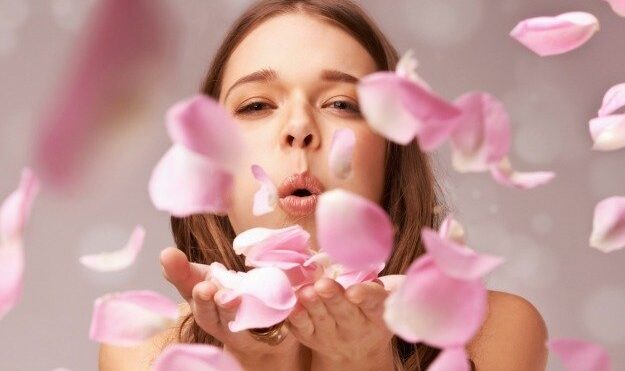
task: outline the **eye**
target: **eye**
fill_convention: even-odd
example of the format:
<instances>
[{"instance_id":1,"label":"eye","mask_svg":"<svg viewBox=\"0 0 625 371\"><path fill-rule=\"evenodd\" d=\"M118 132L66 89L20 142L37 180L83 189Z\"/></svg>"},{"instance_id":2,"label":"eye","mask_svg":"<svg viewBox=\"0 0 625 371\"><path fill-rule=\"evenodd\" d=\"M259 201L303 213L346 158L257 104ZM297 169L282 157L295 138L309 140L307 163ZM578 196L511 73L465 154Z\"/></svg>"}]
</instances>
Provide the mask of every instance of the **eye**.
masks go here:
<instances>
[{"instance_id":1,"label":"eye","mask_svg":"<svg viewBox=\"0 0 625 371\"><path fill-rule=\"evenodd\" d=\"M346 111L347 113L354 114L360 114L360 111L358 105L351 102L347 100L337 100L332 102L328 104L330 109L331 108L340 111Z\"/></svg>"},{"instance_id":2,"label":"eye","mask_svg":"<svg viewBox=\"0 0 625 371\"><path fill-rule=\"evenodd\" d=\"M267 103L260 101L254 101L250 103L249 103L238 109L234 112L238 115L253 115L258 114L265 110L267 108L271 108L271 106Z\"/></svg>"}]
</instances>

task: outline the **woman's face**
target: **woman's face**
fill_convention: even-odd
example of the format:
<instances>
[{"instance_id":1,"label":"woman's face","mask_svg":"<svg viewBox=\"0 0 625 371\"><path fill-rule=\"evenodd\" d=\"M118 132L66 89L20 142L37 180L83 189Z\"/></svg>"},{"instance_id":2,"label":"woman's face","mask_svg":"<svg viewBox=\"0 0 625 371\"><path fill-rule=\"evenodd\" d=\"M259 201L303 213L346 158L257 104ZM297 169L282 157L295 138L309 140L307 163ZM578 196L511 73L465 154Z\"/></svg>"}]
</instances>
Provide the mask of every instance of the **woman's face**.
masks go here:
<instances>
[{"instance_id":1,"label":"woman's face","mask_svg":"<svg viewBox=\"0 0 625 371\"><path fill-rule=\"evenodd\" d=\"M359 194L379 204L384 184L384 168L385 140L371 131L359 112L356 90L357 79L376 71L375 62L365 49L345 31L308 15L290 14L275 17L263 23L248 34L231 55L224 72L219 99L240 127L249 150L243 166L235 178L233 207L228 215L237 234L247 229L255 227L279 228L297 223L311 233L313 245L316 249L315 238L314 212L304 215L295 215L279 204L273 212L260 216L253 216L252 211L254 195L259 186L250 169L252 163L261 166L278 188L288 176L307 172L317 178L326 190L341 188ZM333 133L340 128L353 129L356 139L352 162L352 174L346 179L339 179L330 172L328 160Z\"/></svg>"}]
</instances>

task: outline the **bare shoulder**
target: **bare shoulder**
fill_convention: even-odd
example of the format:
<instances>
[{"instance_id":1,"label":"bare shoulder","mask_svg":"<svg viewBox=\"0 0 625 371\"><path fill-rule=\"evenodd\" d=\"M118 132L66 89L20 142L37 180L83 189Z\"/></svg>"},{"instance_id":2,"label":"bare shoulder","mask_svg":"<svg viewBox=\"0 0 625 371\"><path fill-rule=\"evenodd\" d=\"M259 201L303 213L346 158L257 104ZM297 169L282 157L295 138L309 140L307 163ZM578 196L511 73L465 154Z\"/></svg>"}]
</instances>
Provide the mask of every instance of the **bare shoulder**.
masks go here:
<instances>
[{"instance_id":1,"label":"bare shoulder","mask_svg":"<svg viewBox=\"0 0 625 371\"><path fill-rule=\"evenodd\" d=\"M149 370L153 361L167 345L177 342L178 334L182 321L190 311L187 302L179 304L181 315L175 325L161 332L139 345L132 347L124 347L101 344L99 352L99 371L130 371Z\"/></svg>"},{"instance_id":2,"label":"bare shoulder","mask_svg":"<svg viewBox=\"0 0 625 371\"><path fill-rule=\"evenodd\" d=\"M547 328L541 315L534 305L527 300L520 296L500 291L488 291L488 314L480 330L468 345L467 349L478 370L482 371L499 370L545 370L547 359L547 350L545 345L548 335Z\"/></svg>"}]
</instances>

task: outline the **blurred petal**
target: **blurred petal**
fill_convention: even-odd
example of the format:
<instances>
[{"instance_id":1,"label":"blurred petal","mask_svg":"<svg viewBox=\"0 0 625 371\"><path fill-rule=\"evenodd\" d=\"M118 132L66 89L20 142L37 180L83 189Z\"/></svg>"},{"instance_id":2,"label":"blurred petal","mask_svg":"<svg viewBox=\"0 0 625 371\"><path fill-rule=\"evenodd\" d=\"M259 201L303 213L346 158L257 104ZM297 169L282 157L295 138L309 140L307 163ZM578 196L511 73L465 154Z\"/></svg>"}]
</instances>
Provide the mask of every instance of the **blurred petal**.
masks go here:
<instances>
[{"instance_id":1,"label":"blurred petal","mask_svg":"<svg viewBox=\"0 0 625 371\"><path fill-rule=\"evenodd\" d=\"M592 119L589 124L590 133L594 143L593 148L594 150L607 151L616 150L625 147L625 114L621 114L617 115L610 115Z\"/></svg>"},{"instance_id":2,"label":"blurred petal","mask_svg":"<svg viewBox=\"0 0 625 371\"><path fill-rule=\"evenodd\" d=\"M458 280L447 275L440 270L432 257L426 254L413 262L406 274L406 278L402 285L390 294L385 303L384 319L387 325L392 332L409 342L424 342L435 347L446 348L464 345L475 335L484 320L487 308L487 291L481 280Z\"/></svg>"},{"instance_id":3,"label":"blurred petal","mask_svg":"<svg viewBox=\"0 0 625 371\"><path fill-rule=\"evenodd\" d=\"M118 132L124 134L126 130L119 130L140 121L147 121L149 111L162 91L167 77L175 60L176 30L174 15L163 7L163 2L158 0L111 0L98 2L85 30L80 33L85 36L73 52L65 74L59 79L62 84L52 95L52 100L43 114L35 156L42 177L53 185L66 185L77 177L93 147L107 141L111 133Z\"/></svg>"},{"instance_id":4,"label":"blurred petal","mask_svg":"<svg viewBox=\"0 0 625 371\"><path fill-rule=\"evenodd\" d=\"M329 156L329 167L335 177L342 179L346 179L351 172L352 167L351 164L353 151L356 140L353 130L346 128L335 130Z\"/></svg>"},{"instance_id":5,"label":"blurred petal","mask_svg":"<svg viewBox=\"0 0 625 371\"><path fill-rule=\"evenodd\" d=\"M171 344L165 348L155 361L151 369L153 371L241 371L243 370L235 358L218 347L210 345L200 344Z\"/></svg>"},{"instance_id":6,"label":"blurred petal","mask_svg":"<svg viewBox=\"0 0 625 371\"><path fill-rule=\"evenodd\" d=\"M233 175L222 167L207 158L189 150L180 145L174 145L163 157L154 169L150 180L149 191L151 199L155 207L159 210L167 211L175 216L182 217L193 214L206 213L225 213L230 205L232 189L234 180Z\"/></svg>"},{"instance_id":7,"label":"blurred petal","mask_svg":"<svg viewBox=\"0 0 625 371\"><path fill-rule=\"evenodd\" d=\"M178 316L178 305L169 299L155 292L149 291L128 291L124 292L108 294L95 300L90 330L90 339L98 342L120 346L135 346L174 324Z\"/></svg>"},{"instance_id":8,"label":"blurred petal","mask_svg":"<svg viewBox=\"0 0 625 371\"><path fill-rule=\"evenodd\" d=\"M540 56L547 56L565 53L579 47L588 41L599 28L599 22L596 17L591 14L584 12L569 12L553 17L537 17L528 19L521 21L511 32L509 35Z\"/></svg>"},{"instance_id":9,"label":"blurred petal","mask_svg":"<svg viewBox=\"0 0 625 371\"><path fill-rule=\"evenodd\" d=\"M406 278L406 276L402 274L393 274L395 275L390 275L382 276L378 277L379 279L383 284L386 290L390 292L394 291L399 287L402 285Z\"/></svg>"},{"instance_id":10,"label":"blurred petal","mask_svg":"<svg viewBox=\"0 0 625 371\"><path fill-rule=\"evenodd\" d=\"M174 144L179 144L190 150L206 157L223 167L232 171L236 171L244 148L242 137L237 125L223 107L212 98L199 94L177 103L170 108L166 115L166 123L169 134Z\"/></svg>"},{"instance_id":11,"label":"blurred petal","mask_svg":"<svg viewBox=\"0 0 625 371\"><path fill-rule=\"evenodd\" d=\"M604 96L601 108L599 109L598 114L599 117L606 116L612 114L621 108L625 107L625 83L621 83L614 86L609 89ZM625 1L623 1L624 6L625 8Z\"/></svg>"},{"instance_id":12,"label":"blurred petal","mask_svg":"<svg viewBox=\"0 0 625 371\"><path fill-rule=\"evenodd\" d=\"M242 331L248 329L269 327L286 319L294 307L297 301L293 288L287 276L282 270L272 267L255 268L247 272L239 272L229 271L221 263L211 263L211 277L222 287L232 291L227 295L230 301L240 296L241 300L234 320L228 324L229 329L234 332Z\"/></svg>"},{"instance_id":13,"label":"blurred petal","mask_svg":"<svg viewBox=\"0 0 625 371\"><path fill-rule=\"evenodd\" d=\"M361 79L357 89L362 112L372 130L392 141L404 145L409 143L421 132L422 122L430 120L447 120L458 115L459 111L452 105L425 88L420 84L400 76L393 72L376 72Z\"/></svg>"},{"instance_id":14,"label":"blurred petal","mask_svg":"<svg viewBox=\"0 0 625 371\"><path fill-rule=\"evenodd\" d=\"M450 241L452 241L462 245L466 244L466 238L464 228L458 221L453 218L453 215L450 214L442 221L438 231L440 237Z\"/></svg>"},{"instance_id":15,"label":"blurred petal","mask_svg":"<svg viewBox=\"0 0 625 371\"><path fill-rule=\"evenodd\" d=\"M608 253L612 251L622 249L625 245L625 197L609 197L599 202L596 206L594 211L593 226L589 242L591 246L603 252Z\"/></svg>"},{"instance_id":16,"label":"blurred petal","mask_svg":"<svg viewBox=\"0 0 625 371\"><path fill-rule=\"evenodd\" d=\"M17 303L21 298L23 289L23 279L25 260L23 248L20 240L11 240L13 241L0 242L0 319L2 319Z\"/></svg>"},{"instance_id":17,"label":"blurred petal","mask_svg":"<svg viewBox=\"0 0 625 371\"><path fill-rule=\"evenodd\" d=\"M487 171L491 165L500 162L508 153L510 146L510 128L509 117L502 103L488 93L480 92L470 92L459 97L455 102L456 106L462 110L462 114L459 118L451 137L452 149L452 162L455 169L460 172L478 172Z\"/></svg>"},{"instance_id":18,"label":"blurred petal","mask_svg":"<svg viewBox=\"0 0 625 371\"><path fill-rule=\"evenodd\" d=\"M95 271L106 272L118 271L126 268L133 264L144 243L145 233L144 227L136 226L132 233L128 242L123 248L115 251L102 253L91 255L87 255L80 257L81 264Z\"/></svg>"},{"instance_id":19,"label":"blurred petal","mask_svg":"<svg viewBox=\"0 0 625 371\"><path fill-rule=\"evenodd\" d=\"M278 192L276 187L269 178L263 168L257 165L252 165L251 170L256 180L260 182L260 189L254 194L253 215L259 216L270 212L274 210L278 200Z\"/></svg>"},{"instance_id":20,"label":"blurred petal","mask_svg":"<svg viewBox=\"0 0 625 371\"><path fill-rule=\"evenodd\" d=\"M337 282L345 289L359 283L364 282L375 280L380 272L384 269L385 265L386 264L382 263L377 266L365 269L357 270L349 270L342 267L339 268L340 265L334 265L330 271L334 271L331 278L332 278Z\"/></svg>"},{"instance_id":21,"label":"blurred petal","mask_svg":"<svg viewBox=\"0 0 625 371\"><path fill-rule=\"evenodd\" d=\"M25 225L29 217L33 202L40 189L39 180L29 168L23 168L21 175L20 183L17 190L10 194L2 203L0 207L0 243L12 240L21 240Z\"/></svg>"},{"instance_id":22,"label":"blurred petal","mask_svg":"<svg viewBox=\"0 0 625 371\"><path fill-rule=\"evenodd\" d=\"M470 367L468 361L468 355L463 348L459 347L454 347L456 348L444 349L442 350L429 367L426 371L469 371Z\"/></svg>"},{"instance_id":23,"label":"blurred petal","mask_svg":"<svg viewBox=\"0 0 625 371\"><path fill-rule=\"evenodd\" d=\"M425 226L420 233L426 250L440 269L446 274L454 278L465 280L472 280L477 279L487 274L503 262L501 257L485 254L479 254L467 247L456 243L452 241L443 239L437 232Z\"/></svg>"},{"instance_id":24,"label":"blurred petal","mask_svg":"<svg viewBox=\"0 0 625 371\"><path fill-rule=\"evenodd\" d=\"M416 58L415 54L413 50L408 50L400 59L397 64L395 70L396 74L401 77L406 78L420 85L427 90L432 91L431 87L417 74L416 70L418 66L418 62Z\"/></svg>"},{"instance_id":25,"label":"blurred petal","mask_svg":"<svg viewBox=\"0 0 625 371\"><path fill-rule=\"evenodd\" d=\"M525 190L531 189L549 182L555 178L555 173L548 171L526 172L518 172L512 169L511 165L508 158L504 158L499 164L491 167L491 175L496 182L505 186Z\"/></svg>"},{"instance_id":26,"label":"blurred petal","mask_svg":"<svg viewBox=\"0 0 625 371\"><path fill-rule=\"evenodd\" d=\"M595 344L581 340L566 338L548 340L546 344L549 350L555 353L561 360L565 366L567 371L611 371L613 370L610 358L605 349Z\"/></svg>"},{"instance_id":27,"label":"blurred petal","mask_svg":"<svg viewBox=\"0 0 625 371\"><path fill-rule=\"evenodd\" d=\"M243 254L246 258L246 266L263 267L273 266L282 269L289 269L303 265L311 255L309 249L310 234L298 225L292 226L280 229L271 229L258 227L247 230L236 236L233 242L234 251L239 255Z\"/></svg>"},{"instance_id":28,"label":"blurred petal","mask_svg":"<svg viewBox=\"0 0 625 371\"><path fill-rule=\"evenodd\" d=\"M389 217L379 205L361 196L339 189L324 192L320 195L316 211L316 223L319 251L326 252L333 263L341 264L348 269L359 270L367 269L385 262L390 255L393 244L393 227Z\"/></svg>"},{"instance_id":29,"label":"blurred petal","mask_svg":"<svg viewBox=\"0 0 625 371\"><path fill-rule=\"evenodd\" d=\"M625 0L606 0L609 4L615 13L622 17L625 17Z\"/></svg>"}]
</instances>

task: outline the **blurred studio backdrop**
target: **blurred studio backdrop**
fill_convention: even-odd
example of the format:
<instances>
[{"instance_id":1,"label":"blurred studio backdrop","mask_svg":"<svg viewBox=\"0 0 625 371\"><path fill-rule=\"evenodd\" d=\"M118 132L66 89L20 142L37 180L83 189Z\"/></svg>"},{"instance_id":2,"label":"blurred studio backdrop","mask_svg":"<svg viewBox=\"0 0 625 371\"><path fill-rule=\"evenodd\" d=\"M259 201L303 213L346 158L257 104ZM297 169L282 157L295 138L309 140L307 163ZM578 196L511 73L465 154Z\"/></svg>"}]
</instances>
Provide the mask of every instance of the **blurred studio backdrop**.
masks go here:
<instances>
[{"instance_id":1,"label":"blurred studio backdrop","mask_svg":"<svg viewBox=\"0 0 625 371\"><path fill-rule=\"evenodd\" d=\"M587 122L594 117L607 88L625 81L625 18L617 16L603 0L366 0L361 2L402 54L408 49L416 51L420 75L442 96L451 100L469 90L486 90L504 103L512 118L512 160L519 170L554 170L558 176L549 184L526 192L500 186L483 174L460 174L451 169L449 145L440 148L433 154L456 217L467 229L470 247L503 256L507 261L487 277L488 288L516 293L530 300L544 316L551 337L576 337L599 343L609 351L616 371L625 367L625 250L606 254L588 246L594 206L605 197L625 194L624 151L593 152ZM26 266L23 298L0 322L0 370L50 370L61 365L76 371L97 369L97 344L87 339L94 299L108 292L149 288L179 300L177 293L162 277L158 256L162 249L173 244L167 213L157 211L150 201L146 187L153 167L170 144L164 126L163 114L171 104L196 93L213 54L230 24L251 1L247 0L165 0L159 16L168 20L168 29L156 29L154 24L141 25L145 33L114 47L106 37L97 45L109 45L119 56L114 63L125 63L130 49L143 61L154 61L132 76L144 80L145 92L128 91L116 104L146 100L149 111L105 116L110 124L86 142L88 158L81 158L79 163L65 162L62 157L72 158L63 132L46 136L54 112L49 111L68 81L107 67L97 64L102 48L90 48L84 34L102 25L90 23L101 0L0 0L0 200L17 188L21 169L41 160L77 179L68 185L57 179L57 187L43 188L33 208L25 239ZM563 55L542 59L511 38L509 32L521 19L578 10L590 12L602 21L599 33L583 47ZM131 268L112 274L92 272L78 263L81 255L121 248L136 224L146 227L145 246ZM73 92L74 102L92 101L123 82L115 81ZM562 370L561 363L550 354L549 370ZM120 24L133 18L131 10L119 18ZM62 159L45 158L53 149ZM90 64L80 59L91 54Z\"/></svg>"}]
</instances>

